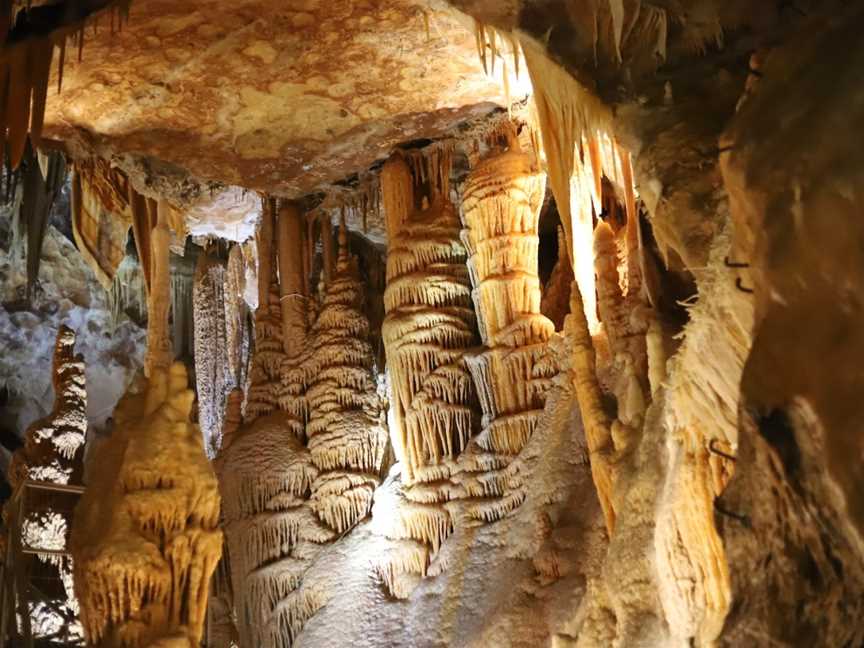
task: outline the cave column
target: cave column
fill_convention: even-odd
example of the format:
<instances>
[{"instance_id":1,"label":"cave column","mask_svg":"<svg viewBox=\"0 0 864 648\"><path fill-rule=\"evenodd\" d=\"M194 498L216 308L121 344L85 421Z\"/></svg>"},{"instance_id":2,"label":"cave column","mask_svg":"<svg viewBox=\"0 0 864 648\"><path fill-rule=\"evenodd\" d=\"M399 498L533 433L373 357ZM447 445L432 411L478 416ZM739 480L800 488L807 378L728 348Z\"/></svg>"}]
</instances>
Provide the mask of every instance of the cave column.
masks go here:
<instances>
[{"instance_id":1,"label":"cave column","mask_svg":"<svg viewBox=\"0 0 864 648\"><path fill-rule=\"evenodd\" d=\"M464 249L459 239L460 222L443 186L449 179L450 167L446 157L434 158L435 164L443 167L428 170L424 177L442 179L423 197L424 209L415 209L415 183L410 167L402 156L396 155L386 163L381 173L382 197L388 231L387 286L384 297L386 315L382 329L394 394L393 403L396 422L391 435L402 466L405 483L436 480L449 474L448 461L454 460L466 446L471 433L473 413L470 406L473 397L470 377L461 362L464 352L474 344L474 323Z\"/></svg>"},{"instance_id":2,"label":"cave column","mask_svg":"<svg viewBox=\"0 0 864 648\"><path fill-rule=\"evenodd\" d=\"M481 401L484 428L478 439L485 450L504 457L517 455L532 434L545 402L545 394L553 369L542 364L547 341L554 332L554 324L540 312L541 291L538 273L539 217L545 194L545 175L538 171L532 159L521 151L512 131L508 149L486 158L473 169L464 186L462 239L469 253L468 265L473 285L473 296L482 339L486 347L484 351L468 356L467 361Z\"/></svg>"},{"instance_id":3,"label":"cave column","mask_svg":"<svg viewBox=\"0 0 864 648\"><path fill-rule=\"evenodd\" d=\"M151 287L148 297L148 346L145 364L145 372L148 377L154 376L157 370L169 368L173 359L169 329L169 317L171 302L169 253L170 254L171 233L168 224L167 203L160 200L156 206L155 226L150 235L152 268Z\"/></svg>"},{"instance_id":4,"label":"cave column","mask_svg":"<svg viewBox=\"0 0 864 648\"><path fill-rule=\"evenodd\" d=\"M279 278L284 350L289 359L297 358L302 354L305 347L307 319L305 305L306 278L304 254L304 214L297 205L289 203L280 207L276 225L277 233Z\"/></svg>"},{"instance_id":5,"label":"cave column","mask_svg":"<svg viewBox=\"0 0 864 648\"><path fill-rule=\"evenodd\" d=\"M449 511L444 505L453 495L447 488L433 496L429 494L458 470L456 463L474 433L476 395L463 355L476 344L475 322L464 248L459 239L460 221L449 198L450 162L446 151L434 151L413 161L425 183L418 180L402 154L397 154L385 164L381 174L382 197L388 233L387 284L384 295L385 317L382 332L392 390L391 440L402 468L398 515L385 517L385 534L392 539L410 541L399 556L380 572L393 596L406 596L413 585L402 586L393 579L396 572L422 575L454 525ZM415 193L422 191L422 200L415 201Z\"/></svg>"},{"instance_id":6,"label":"cave column","mask_svg":"<svg viewBox=\"0 0 864 648\"><path fill-rule=\"evenodd\" d=\"M332 223L328 214L322 221L321 226L321 237L323 253L323 276L325 284L329 284L331 280L333 272L333 246ZM340 230L340 254L341 252L341 238L344 233L344 225Z\"/></svg>"}]
</instances>

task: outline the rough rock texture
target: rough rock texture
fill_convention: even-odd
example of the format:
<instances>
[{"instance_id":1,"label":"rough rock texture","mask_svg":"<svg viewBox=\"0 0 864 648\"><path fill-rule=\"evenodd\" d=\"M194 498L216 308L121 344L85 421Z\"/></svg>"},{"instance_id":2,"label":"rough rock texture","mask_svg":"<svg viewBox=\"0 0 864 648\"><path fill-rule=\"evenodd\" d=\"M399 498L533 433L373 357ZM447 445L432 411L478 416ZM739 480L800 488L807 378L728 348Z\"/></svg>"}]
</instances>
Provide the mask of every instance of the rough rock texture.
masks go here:
<instances>
[{"instance_id":1,"label":"rough rock texture","mask_svg":"<svg viewBox=\"0 0 864 648\"><path fill-rule=\"evenodd\" d=\"M378 392L372 368L373 353L367 340L369 323L362 311L363 285L358 276L357 259L349 256L345 229L340 232L340 249L333 278L325 287L320 310L312 332L315 349L310 360L310 382L306 397L309 402L309 421L306 429L312 461L321 472L311 486L312 507L319 519L341 535L370 513L374 489L380 484L379 475L388 443L384 403Z\"/></svg>"},{"instance_id":2,"label":"rough rock texture","mask_svg":"<svg viewBox=\"0 0 864 648\"><path fill-rule=\"evenodd\" d=\"M476 474L482 487L467 488L471 496L492 500L478 505L472 515L487 521L495 521L520 504L526 493L509 479L504 469L520 452L535 430L543 409L551 375L558 370L548 362L546 344L554 331L554 323L539 312L541 298L537 257L539 245L538 228L540 211L545 193L545 177L537 168L535 159L522 152L512 132L506 150L494 152L472 170L463 187L463 241L469 254L468 265L473 287L473 300L484 350L466 357L483 412L482 429L465 454L467 470Z\"/></svg>"},{"instance_id":3,"label":"rough rock texture","mask_svg":"<svg viewBox=\"0 0 864 648\"><path fill-rule=\"evenodd\" d=\"M462 356L475 341L474 320L464 248L459 239L459 221L449 197L449 162L431 170L432 190L421 198L414 186L421 182L402 157L398 156L387 162L381 179L384 206L390 238L387 263L387 286L384 297L386 315L382 329L392 386L395 427L391 435L397 457L403 464L403 478L406 484L439 479L448 475L449 465L466 446L473 431L474 414L471 409L474 393L469 374L462 364Z\"/></svg>"},{"instance_id":4,"label":"rough rock texture","mask_svg":"<svg viewBox=\"0 0 864 648\"><path fill-rule=\"evenodd\" d=\"M110 416L115 404L142 363L144 340L144 331L124 317L114 328L105 292L72 243L51 226L48 230L43 247L39 284L31 306L27 307L22 300L25 277L24 265L17 251L0 249L0 292L2 299L0 310L0 345L4 349L0 361L0 380L8 390L9 400L4 408L4 425L21 436L26 427L37 418L48 414L48 405L52 402L51 369L51 351L60 325L65 324L76 332L78 352L84 355L88 390L87 416L91 426L102 427Z\"/></svg>"},{"instance_id":5,"label":"rough rock texture","mask_svg":"<svg viewBox=\"0 0 864 648\"><path fill-rule=\"evenodd\" d=\"M417 0L307 0L287 6L275 0L245 0L228 4L196 0L150 0L134 4L133 15L121 33L111 34L106 27L88 40L84 62L67 61L62 94L49 93L44 135L61 140L78 156L93 149L103 158L112 158L130 174L141 192L156 185L146 178L158 176L163 168L172 170L176 180L161 185L179 203L201 194L197 182L184 177L184 169L198 179L226 183L300 199L322 185L363 170L401 141L439 136L458 123L486 113L506 100L500 85L483 74L472 33L451 15Z\"/></svg>"},{"instance_id":6,"label":"rough rock texture","mask_svg":"<svg viewBox=\"0 0 864 648\"><path fill-rule=\"evenodd\" d=\"M749 262L756 318L753 346L741 384L740 442L735 475L722 505L743 518L725 518L722 523L736 604L724 628L724 645L738 645L744 641L824 645L859 645L864 639L860 618L864 587L864 484L860 467L864 438L860 430L862 381L858 362L864 342L861 332L862 258L861 189L864 172L860 151L849 136L861 119L860 89L855 72L864 58L857 32L864 23L864 12L858 6L815 18L797 38L767 54L762 79L742 105L726 136L734 151L723 156L724 177L729 188L738 253Z\"/></svg>"},{"instance_id":7,"label":"rough rock texture","mask_svg":"<svg viewBox=\"0 0 864 648\"><path fill-rule=\"evenodd\" d=\"M371 371L372 351L366 339L370 325L360 309L363 287L357 276L357 260L348 254L345 229L341 232L339 256L330 282L322 287L321 302L309 314L304 293L308 282L302 266L302 239L295 235L303 224L303 214L291 204L279 210L267 208L258 239L261 258L268 260L259 270L259 299L268 305L256 313L256 342L245 422L239 426L239 394L235 391L226 414L225 441L217 462L224 502L224 516L239 644L244 648L290 646L307 621L327 602L320 584L304 576L324 547L368 515L384 458L387 441L382 402ZM273 242L273 218L278 210L275 246ZM307 334L306 319L314 314L314 321Z\"/></svg>"},{"instance_id":8,"label":"rough rock texture","mask_svg":"<svg viewBox=\"0 0 864 648\"><path fill-rule=\"evenodd\" d=\"M25 481L42 482L66 485L80 485L83 475L83 462L88 423L86 414L87 398L83 357L75 354L75 332L62 325L57 336L53 358L54 408L49 416L34 423L26 432L23 447L14 452L8 471L8 481L14 492L27 499L29 510L24 508L24 519L17 519L19 499L7 503L3 512L5 538L2 544L13 541L8 535L13 528L21 534L20 541L29 547L62 551L67 548L71 516L68 510L59 510L46 491L19 490ZM70 641L83 640L83 629L78 617L80 609L73 588L72 561L68 556L43 554L31 555L18 554L14 557L24 573L38 573L42 580L39 587L49 592L52 577L63 584L62 590L53 592L53 597L44 601L30 599L30 614L27 623L35 638L61 636ZM34 569L34 559L51 566Z\"/></svg>"}]
</instances>

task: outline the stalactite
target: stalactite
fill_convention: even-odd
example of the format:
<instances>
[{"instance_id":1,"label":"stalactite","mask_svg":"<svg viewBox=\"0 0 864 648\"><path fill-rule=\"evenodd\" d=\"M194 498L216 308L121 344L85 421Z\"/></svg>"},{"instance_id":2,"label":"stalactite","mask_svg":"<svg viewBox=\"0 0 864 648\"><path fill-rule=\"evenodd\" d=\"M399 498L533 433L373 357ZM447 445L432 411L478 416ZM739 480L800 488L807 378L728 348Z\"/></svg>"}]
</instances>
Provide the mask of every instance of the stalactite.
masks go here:
<instances>
[{"instance_id":1,"label":"stalactite","mask_svg":"<svg viewBox=\"0 0 864 648\"><path fill-rule=\"evenodd\" d=\"M195 275L193 301L195 336L194 352L198 403L198 420L204 440L205 449L212 458L222 443L223 416L227 396L235 386L228 361L229 347L226 322L225 278L226 270L224 262L211 254L203 254L199 256Z\"/></svg>"},{"instance_id":2,"label":"stalactite","mask_svg":"<svg viewBox=\"0 0 864 648\"><path fill-rule=\"evenodd\" d=\"M125 255L128 227L131 214L128 201L129 183L125 175L100 157L76 160L74 167L72 211L72 230L76 244L85 260L92 269L103 286L109 286L118 267Z\"/></svg>"},{"instance_id":3,"label":"stalactite","mask_svg":"<svg viewBox=\"0 0 864 648\"><path fill-rule=\"evenodd\" d=\"M188 246L183 255L176 254L172 252L169 257L171 269L170 284L171 306L171 329L173 354L175 358L192 359L195 353L194 291L195 278L198 259L197 246Z\"/></svg>"},{"instance_id":4,"label":"stalactite","mask_svg":"<svg viewBox=\"0 0 864 648\"><path fill-rule=\"evenodd\" d=\"M223 289L224 298L228 370L231 382L235 385L242 386L246 384L250 346L250 336L248 306L244 297L246 288L246 269L241 245L233 245L229 253Z\"/></svg>"},{"instance_id":5,"label":"stalactite","mask_svg":"<svg viewBox=\"0 0 864 648\"><path fill-rule=\"evenodd\" d=\"M540 314L541 293L538 272L538 222L545 191L545 176L533 167L531 158L520 150L514 131L510 134L507 150L493 153L473 169L463 187L463 241L469 253L468 265L474 289L473 296L482 340L488 348L466 358L483 410L483 429L475 442L480 453L489 453L497 469L490 471L487 464L468 471L484 484L476 494L486 499L504 499L474 509L472 513L489 522L510 510L525 496L504 479L489 491L495 474L520 452L534 431L552 376L544 371L541 359L545 351L545 344L554 332L552 321Z\"/></svg>"},{"instance_id":6,"label":"stalactite","mask_svg":"<svg viewBox=\"0 0 864 648\"><path fill-rule=\"evenodd\" d=\"M112 316L112 326L117 327L124 313L131 312L136 321L142 322L146 320L147 312L147 292L142 270L138 262L137 257L127 254L117 269L113 278L111 288L108 293L109 306Z\"/></svg>"},{"instance_id":7,"label":"stalactite","mask_svg":"<svg viewBox=\"0 0 864 648\"><path fill-rule=\"evenodd\" d=\"M23 182L23 195L20 207L20 224L26 227L27 291L28 299L32 296L33 287L38 278L44 236L47 228L49 212L66 179L66 163L62 153L50 153L45 170L42 169L36 156L28 145Z\"/></svg>"},{"instance_id":8,"label":"stalactite","mask_svg":"<svg viewBox=\"0 0 864 648\"><path fill-rule=\"evenodd\" d=\"M276 225L278 249L280 298L282 311L282 339L286 356L290 359L298 358L304 352L306 333L306 281L309 275L307 259L310 255L304 240L304 220L302 211L295 205L287 204L280 208Z\"/></svg>"},{"instance_id":9,"label":"stalactite","mask_svg":"<svg viewBox=\"0 0 864 648\"><path fill-rule=\"evenodd\" d=\"M210 579L222 552L222 535L218 528L220 503L216 480L203 451L200 431L189 420L194 393L186 388L188 380L184 366L178 362L168 369L154 364L149 380L139 379L115 409L115 434L100 447L94 460L101 469L95 472L77 508L70 546L75 562L75 589L81 603L82 618L88 642L92 645L137 648L168 641L184 641L183 645L197 645L202 636Z\"/></svg>"},{"instance_id":10,"label":"stalactite","mask_svg":"<svg viewBox=\"0 0 864 648\"><path fill-rule=\"evenodd\" d=\"M596 227L594 240L599 312L608 340L613 363L617 374L618 387L614 390L618 401L618 417L621 422L634 429L640 429L649 393L646 335L648 327L646 319L647 305L642 303L641 293L638 288L638 264L629 266L628 277L632 280L629 287L632 291L625 297L620 288L621 280L618 268L618 250L612 228L606 223L601 223Z\"/></svg>"},{"instance_id":11,"label":"stalactite","mask_svg":"<svg viewBox=\"0 0 864 648\"><path fill-rule=\"evenodd\" d=\"M151 240L152 232L156 225L157 215L157 210L153 201L138 193L129 182L128 187L128 197L132 218L132 226L138 257L148 294L151 288L153 272L152 247Z\"/></svg>"},{"instance_id":12,"label":"stalactite","mask_svg":"<svg viewBox=\"0 0 864 648\"><path fill-rule=\"evenodd\" d=\"M532 43L526 40L522 44L534 88L534 103L549 173L549 180L561 218L576 279L579 284L589 329L593 331L597 326L593 258L585 251L590 250L593 237L593 216L600 213L600 189L602 176L616 177L622 166L620 156L626 152L614 146L606 133L610 132L611 115L608 109L559 65L551 60ZM624 191L632 193L632 172L629 186ZM629 155L625 164L629 171Z\"/></svg>"},{"instance_id":13,"label":"stalactite","mask_svg":"<svg viewBox=\"0 0 864 648\"><path fill-rule=\"evenodd\" d=\"M326 285L330 283L334 269L333 253L332 223L328 215L321 222L321 239L323 254L322 253L323 271L323 279Z\"/></svg>"},{"instance_id":14,"label":"stalactite","mask_svg":"<svg viewBox=\"0 0 864 648\"><path fill-rule=\"evenodd\" d=\"M3 55L0 59L0 84L9 89L3 95L0 111L0 131L3 135L7 146L0 153L0 158L8 151L10 168L18 168L24 156L29 140L35 148L40 142L46 104L50 71L55 45L60 45L59 65L61 79L66 38L90 17L106 10L113 11L118 8L126 15L131 0L103 0L89 3L60 3L61 11L48 9L41 3L16 7L14 13L11 6L3 13L2 44Z\"/></svg>"},{"instance_id":15,"label":"stalactite","mask_svg":"<svg viewBox=\"0 0 864 648\"><path fill-rule=\"evenodd\" d=\"M571 312L565 325L565 330L573 342L574 352L572 373L574 386L588 446L592 474L600 503L603 511L607 529L611 535L615 525L615 511L613 499L613 478L612 455L614 450L611 433L611 421L603 406L601 390L597 378L595 353L584 310L578 283L574 281L571 294Z\"/></svg>"}]
</instances>

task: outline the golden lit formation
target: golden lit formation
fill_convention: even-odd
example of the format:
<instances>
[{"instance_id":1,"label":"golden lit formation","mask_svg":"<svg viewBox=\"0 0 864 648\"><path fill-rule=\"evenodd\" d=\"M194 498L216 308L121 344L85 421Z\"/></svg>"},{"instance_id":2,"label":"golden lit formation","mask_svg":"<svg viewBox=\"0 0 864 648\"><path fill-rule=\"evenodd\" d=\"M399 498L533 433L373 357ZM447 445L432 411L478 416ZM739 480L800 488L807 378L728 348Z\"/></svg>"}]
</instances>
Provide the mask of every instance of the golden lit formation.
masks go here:
<instances>
[{"instance_id":1,"label":"golden lit formation","mask_svg":"<svg viewBox=\"0 0 864 648\"><path fill-rule=\"evenodd\" d=\"M524 647L589 648L864 645L864 436L861 432L864 286L861 43L864 7L830 0L744 2L633 0L234 0L0 0L0 466L0 646L126 648Z\"/></svg>"}]
</instances>

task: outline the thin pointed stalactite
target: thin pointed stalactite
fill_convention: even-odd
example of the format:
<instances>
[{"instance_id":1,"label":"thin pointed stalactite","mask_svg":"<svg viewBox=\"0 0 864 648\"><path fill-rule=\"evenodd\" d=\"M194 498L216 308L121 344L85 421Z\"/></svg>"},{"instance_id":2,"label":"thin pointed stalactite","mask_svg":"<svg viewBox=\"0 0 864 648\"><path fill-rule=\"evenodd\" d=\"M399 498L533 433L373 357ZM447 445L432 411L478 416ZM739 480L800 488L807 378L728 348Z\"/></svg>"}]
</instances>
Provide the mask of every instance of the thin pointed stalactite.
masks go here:
<instances>
[{"instance_id":1,"label":"thin pointed stalactite","mask_svg":"<svg viewBox=\"0 0 864 648\"><path fill-rule=\"evenodd\" d=\"M59 46L58 71L58 93L62 85L62 73L65 56L66 39L80 29L79 60L83 46L83 26L88 19L97 19L101 12L119 9L122 15L127 15L131 0L98 0L94 2L68 0L64 2L31 4L8 4L0 17L2 40L0 44L0 116L0 134L5 146L0 147L0 158L8 152L8 165L15 170L21 164L29 141L34 148L40 146L51 68L55 46Z\"/></svg>"},{"instance_id":2,"label":"thin pointed stalactite","mask_svg":"<svg viewBox=\"0 0 864 648\"><path fill-rule=\"evenodd\" d=\"M28 147L23 182L23 195L20 209L19 224L26 228L26 237L27 293L28 299L32 298L32 290L38 279L43 242L48 223L49 213L66 179L66 163L62 154L53 152L48 155L44 171L36 154Z\"/></svg>"}]
</instances>

